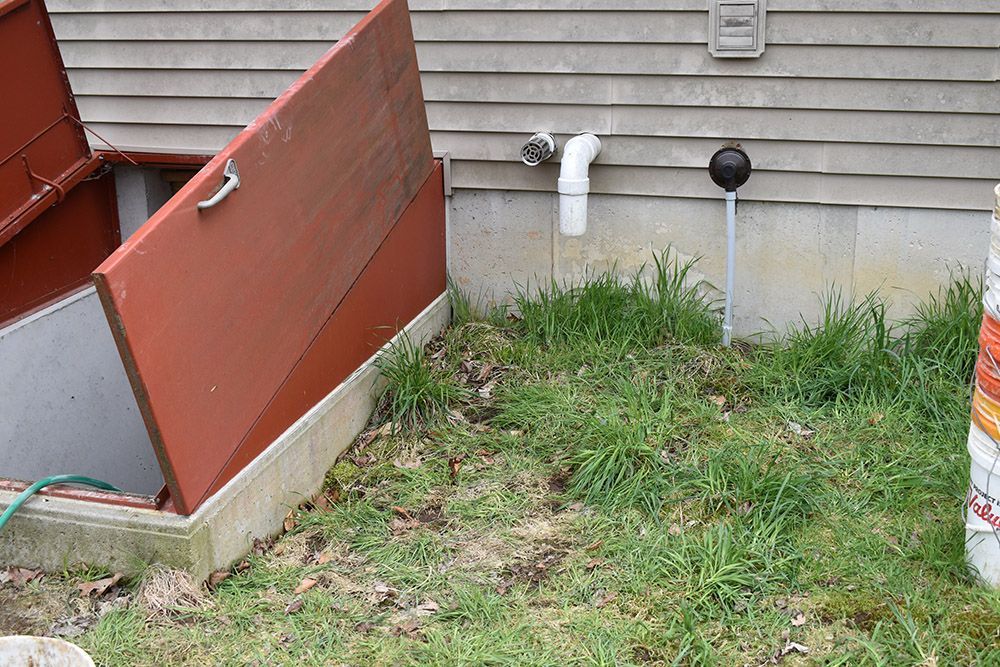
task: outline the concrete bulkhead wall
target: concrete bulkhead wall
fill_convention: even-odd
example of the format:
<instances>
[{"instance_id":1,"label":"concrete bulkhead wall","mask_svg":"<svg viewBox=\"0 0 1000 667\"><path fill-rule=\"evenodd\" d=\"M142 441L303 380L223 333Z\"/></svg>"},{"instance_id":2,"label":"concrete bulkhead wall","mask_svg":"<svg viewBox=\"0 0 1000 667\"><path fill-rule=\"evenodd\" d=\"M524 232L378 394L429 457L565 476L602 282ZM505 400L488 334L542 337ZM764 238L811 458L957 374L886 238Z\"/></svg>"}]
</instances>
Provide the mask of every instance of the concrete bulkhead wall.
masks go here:
<instances>
[{"instance_id":1,"label":"concrete bulkhead wall","mask_svg":"<svg viewBox=\"0 0 1000 667\"><path fill-rule=\"evenodd\" d=\"M0 476L31 482L54 474L77 474L99 478L129 492L154 496L163 485L163 478L104 313L93 285L0 330Z\"/></svg>"},{"instance_id":2,"label":"concrete bulkhead wall","mask_svg":"<svg viewBox=\"0 0 1000 667\"><path fill-rule=\"evenodd\" d=\"M383 382L374 361L391 347L391 341L286 431L265 452L188 517L152 510L120 507L42 495L34 497L17 512L0 536L0 562L53 571L80 562L131 573L148 562L189 570L196 578L205 578L212 571L230 566L249 552L255 538L264 538L280 533L286 512L320 491L327 471L367 424ZM450 310L446 295L441 295L417 316L394 341L405 335L415 342L424 342L449 324ZM0 509L7 507L16 494L0 490Z\"/></svg>"},{"instance_id":3,"label":"concrete bulkhead wall","mask_svg":"<svg viewBox=\"0 0 1000 667\"><path fill-rule=\"evenodd\" d=\"M123 243L160 208L168 201L173 194L169 185L163 178L159 168L137 167L119 163L114 170L115 182L121 238Z\"/></svg>"},{"instance_id":4,"label":"concrete bulkhead wall","mask_svg":"<svg viewBox=\"0 0 1000 667\"><path fill-rule=\"evenodd\" d=\"M783 330L801 317L813 323L821 312L820 296L833 284L859 296L877 288L894 303L893 317L905 316L913 305L949 282L952 271L968 270L977 276L982 270L989 247L990 214L979 211L740 201L737 219L737 269L734 332L743 336ZM466 292L498 301L508 299L514 285L580 279L587 267L599 271L615 265L624 273L633 272L652 260L652 252L671 246L684 258L700 257L693 276L721 288L725 283L725 210L721 192L718 200L590 194L588 233L573 239L558 234L558 196L548 193L456 189L450 203L450 274Z\"/></svg>"}]
</instances>

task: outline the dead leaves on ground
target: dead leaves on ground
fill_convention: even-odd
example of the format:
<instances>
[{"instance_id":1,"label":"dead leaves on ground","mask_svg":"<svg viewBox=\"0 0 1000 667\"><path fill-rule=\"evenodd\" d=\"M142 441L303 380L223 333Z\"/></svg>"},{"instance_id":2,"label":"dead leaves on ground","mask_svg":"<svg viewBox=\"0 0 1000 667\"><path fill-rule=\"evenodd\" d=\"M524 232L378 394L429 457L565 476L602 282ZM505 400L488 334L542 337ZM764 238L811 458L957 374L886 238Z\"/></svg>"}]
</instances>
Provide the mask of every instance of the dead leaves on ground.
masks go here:
<instances>
[{"instance_id":1,"label":"dead leaves on ground","mask_svg":"<svg viewBox=\"0 0 1000 667\"><path fill-rule=\"evenodd\" d=\"M300 583L293 591L293 595L299 595L309 590L315 586L318 582L318 579L307 577L302 579Z\"/></svg>"},{"instance_id":2,"label":"dead leaves on ground","mask_svg":"<svg viewBox=\"0 0 1000 667\"><path fill-rule=\"evenodd\" d=\"M429 506L413 513L402 507L395 506L391 508L395 516L389 523L389 529L392 534L397 535L422 526L429 526L437 524L441 520L442 514L440 506Z\"/></svg>"},{"instance_id":3,"label":"dead leaves on ground","mask_svg":"<svg viewBox=\"0 0 1000 667\"><path fill-rule=\"evenodd\" d=\"M567 554L566 550L554 545L546 551L532 559L520 561L509 566L506 571L506 575L495 590L500 596L505 595L516 583L525 583L536 587L552 573L561 563Z\"/></svg>"},{"instance_id":4,"label":"dead leaves on ground","mask_svg":"<svg viewBox=\"0 0 1000 667\"><path fill-rule=\"evenodd\" d=\"M10 567L0 573L0 585L11 583L17 588L22 588L32 581L41 579L45 573L41 570L34 570L26 568L16 567Z\"/></svg>"},{"instance_id":5,"label":"dead leaves on ground","mask_svg":"<svg viewBox=\"0 0 1000 667\"><path fill-rule=\"evenodd\" d=\"M390 420L385 422L377 427L366 430L358 435L347 457L351 461L359 468L371 466L379 460L373 453L364 453L365 449L377 439L390 437L402 431L402 426Z\"/></svg>"},{"instance_id":6,"label":"dead leaves on ground","mask_svg":"<svg viewBox=\"0 0 1000 667\"><path fill-rule=\"evenodd\" d=\"M412 469L420 468L423 463L422 458L418 455L415 454L407 457L400 457L393 460L393 466L397 468L414 470Z\"/></svg>"},{"instance_id":7,"label":"dead leaves on ground","mask_svg":"<svg viewBox=\"0 0 1000 667\"><path fill-rule=\"evenodd\" d=\"M390 520L389 525L390 532L394 534L399 534L420 526L422 524L411 515L408 511L401 507L393 507L392 510L397 516Z\"/></svg>"},{"instance_id":8,"label":"dead leaves on ground","mask_svg":"<svg viewBox=\"0 0 1000 667\"><path fill-rule=\"evenodd\" d=\"M353 464L359 468L364 468L372 465L377 462L378 458L369 453L361 455L353 455L349 457Z\"/></svg>"},{"instance_id":9,"label":"dead leaves on ground","mask_svg":"<svg viewBox=\"0 0 1000 667\"><path fill-rule=\"evenodd\" d=\"M365 621L354 624L354 630L363 635L378 629L394 636L418 640L424 639L420 633L423 623L423 619L439 612L440 606L437 601L430 598L407 599L401 590L381 581L374 581L364 594L364 589L358 590L364 597L368 605L382 613L391 613L384 625L378 622ZM309 576L302 579L292 593L294 597L284 608L284 615L292 615L302 611L305 604L304 594L321 583L321 576Z\"/></svg>"},{"instance_id":10,"label":"dead leaves on ground","mask_svg":"<svg viewBox=\"0 0 1000 667\"><path fill-rule=\"evenodd\" d=\"M594 608L602 608L615 600L618 596L617 592L609 591L599 590L594 597Z\"/></svg>"},{"instance_id":11,"label":"dead leaves on ground","mask_svg":"<svg viewBox=\"0 0 1000 667\"><path fill-rule=\"evenodd\" d=\"M296 613L302 609L304 602L302 595L317 585L320 580L316 577L304 577L292 592L295 597L288 604L284 610L284 615L290 615Z\"/></svg>"},{"instance_id":12,"label":"dead leaves on ground","mask_svg":"<svg viewBox=\"0 0 1000 667\"><path fill-rule=\"evenodd\" d=\"M799 643L786 640L784 647L775 651L765 662L761 663L760 667L771 664L778 664L787 656L794 653L803 654L808 654L811 650L806 646Z\"/></svg>"},{"instance_id":13,"label":"dead leaves on ground","mask_svg":"<svg viewBox=\"0 0 1000 667\"><path fill-rule=\"evenodd\" d=\"M419 614L430 615L439 611L439 604L433 600L428 599L418 604L415 608Z\"/></svg>"},{"instance_id":14,"label":"dead leaves on ground","mask_svg":"<svg viewBox=\"0 0 1000 667\"><path fill-rule=\"evenodd\" d=\"M206 583L208 590L213 591L225 580L231 576L231 572L223 570L218 570L210 574Z\"/></svg>"},{"instance_id":15,"label":"dead leaves on ground","mask_svg":"<svg viewBox=\"0 0 1000 667\"><path fill-rule=\"evenodd\" d=\"M329 510L331 506L341 501L341 494L339 489L335 488L321 492L312 498L304 501L295 508L289 510L283 521L283 526L285 533L293 530L298 524L298 515L303 512L324 511ZM256 541L255 543L255 553L256 551Z\"/></svg>"},{"instance_id":16,"label":"dead leaves on ground","mask_svg":"<svg viewBox=\"0 0 1000 667\"><path fill-rule=\"evenodd\" d=\"M390 420L373 429L365 431L357 437L354 447L354 451L360 452L377 439L388 437L395 434L401 430L401 426Z\"/></svg>"},{"instance_id":17,"label":"dead leaves on ground","mask_svg":"<svg viewBox=\"0 0 1000 667\"><path fill-rule=\"evenodd\" d=\"M372 587L372 591L368 596L368 602L373 606L378 606L382 605L388 601L396 599L399 594L399 590L383 582L375 582Z\"/></svg>"},{"instance_id":18,"label":"dead leaves on ground","mask_svg":"<svg viewBox=\"0 0 1000 667\"><path fill-rule=\"evenodd\" d=\"M94 581L80 583L77 586L82 596L87 597L92 596L100 597L119 582L123 576L122 572L118 572L109 577Z\"/></svg>"},{"instance_id":19,"label":"dead leaves on ground","mask_svg":"<svg viewBox=\"0 0 1000 667\"><path fill-rule=\"evenodd\" d=\"M422 625L418 619L411 618L395 626L390 630L390 634L396 637L404 637L415 640L422 638L419 632Z\"/></svg>"},{"instance_id":20,"label":"dead leaves on ground","mask_svg":"<svg viewBox=\"0 0 1000 667\"><path fill-rule=\"evenodd\" d=\"M508 367L487 362L482 362L471 359L464 359L460 365L459 372L455 374L459 381L471 387L481 399L492 399L493 392Z\"/></svg>"},{"instance_id":21,"label":"dead leaves on ground","mask_svg":"<svg viewBox=\"0 0 1000 667\"><path fill-rule=\"evenodd\" d=\"M462 455L452 457L448 459L449 476L453 483L455 482L462 466L462 464L466 457L463 453Z\"/></svg>"},{"instance_id":22,"label":"dead leaves on ground","mask_svg":"<svg viewBox=\"0 0 1000 667\"><path fill-rule=\"evenodd\" d=\"M404 637L412 640L423 641L424 638L420 631L423 626L425 618L438 612L440 608L438 603L432 599L424 599L413 607L397 604L401 611L394 615L392 624L388 629L388 633L395 637ZM375 627L369 624L368 630Z\"/></svg>"}]
</instances>

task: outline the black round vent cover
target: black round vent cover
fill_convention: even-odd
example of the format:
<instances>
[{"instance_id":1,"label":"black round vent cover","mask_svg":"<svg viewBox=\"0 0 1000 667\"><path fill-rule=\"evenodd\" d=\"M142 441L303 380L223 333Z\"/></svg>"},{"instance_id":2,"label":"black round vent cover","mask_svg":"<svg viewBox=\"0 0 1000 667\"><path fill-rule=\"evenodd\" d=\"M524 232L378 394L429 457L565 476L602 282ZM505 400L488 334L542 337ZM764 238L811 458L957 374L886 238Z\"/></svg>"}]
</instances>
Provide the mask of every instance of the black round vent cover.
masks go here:
<instances>
[{"instance_id":1,"label":"black round vent cover","mask_svg":"<svg viewBox=\"0 0 1000 667\"><path fill-rule=\"evenodd\" d=\"M745 152L736 148L723 148L715 153L710 161L709 168L710 175L714 183L728 192L734 192L749 179L752 169L751 161Z\"/></svg>"}]
</instances>

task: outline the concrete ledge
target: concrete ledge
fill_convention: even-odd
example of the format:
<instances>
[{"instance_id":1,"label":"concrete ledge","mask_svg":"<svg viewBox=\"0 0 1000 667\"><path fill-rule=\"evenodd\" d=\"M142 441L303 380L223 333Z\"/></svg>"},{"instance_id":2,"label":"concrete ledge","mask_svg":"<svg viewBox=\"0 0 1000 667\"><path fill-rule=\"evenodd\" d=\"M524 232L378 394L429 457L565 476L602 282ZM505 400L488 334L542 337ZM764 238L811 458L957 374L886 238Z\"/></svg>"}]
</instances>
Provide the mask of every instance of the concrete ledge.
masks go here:
<instances>
[{"instance_id":1,"label":"concrete ledge","mask_svg":"<svg viewBox=\"0 0 1000 667\"><path fill-rule=\"evenodd\" d=\"M187 570L202 579L214 570L230 566L248 553L254 539L279 534L287 511L320 490L326 473L366 425L382 382L374 361L404 334L399 334L286 431L265 452L190 516L182 516L151 510L119 507L48 496L35 496L18 511L0 535L0 563L54 571L79 562L131 573L153 562ZM441 295L403 330L414 341L424 342L449 323L450 310L446 295ZM6 508L17 494L0 491L0 508Z\"/></svg>"}]
</instances>

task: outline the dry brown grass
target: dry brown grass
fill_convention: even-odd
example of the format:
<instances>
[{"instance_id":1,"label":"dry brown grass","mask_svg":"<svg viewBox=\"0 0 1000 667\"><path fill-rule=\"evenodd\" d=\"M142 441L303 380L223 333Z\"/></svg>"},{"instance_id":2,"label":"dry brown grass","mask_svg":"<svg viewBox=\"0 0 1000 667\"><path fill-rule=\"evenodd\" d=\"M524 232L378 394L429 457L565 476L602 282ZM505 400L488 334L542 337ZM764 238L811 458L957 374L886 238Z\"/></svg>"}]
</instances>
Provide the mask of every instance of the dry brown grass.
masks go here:
<instances>
[{"instance_id":1,"label":"dry brown grass","mask_svg":"<svg viewBox=\"0 0 1000 667\"><path fill-rule=\"evenodd\" d=\"M134 604L144 611L147 619L170 617L184 611L194 609L203 609L212 606L213 602L204 586L197 583L189 573L158 566L154 566L145 572L135 594Z\"/></svg>"}]
</instances>

